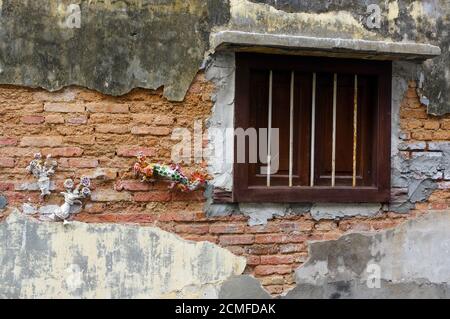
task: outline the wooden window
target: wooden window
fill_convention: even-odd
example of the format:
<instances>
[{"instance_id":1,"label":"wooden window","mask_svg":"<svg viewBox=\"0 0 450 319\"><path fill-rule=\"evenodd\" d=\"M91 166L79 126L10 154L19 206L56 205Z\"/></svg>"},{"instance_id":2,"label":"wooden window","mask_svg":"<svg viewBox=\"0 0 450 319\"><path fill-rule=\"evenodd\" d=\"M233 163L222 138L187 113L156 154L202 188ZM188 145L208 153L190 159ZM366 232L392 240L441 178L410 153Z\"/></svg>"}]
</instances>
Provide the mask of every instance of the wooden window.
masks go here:
<instances>
[{"instance_id":1,"label":"wooden window","mask_svg":"<svg viewBox=\"0 0 450 319\"><path fill-rule=\"evenodd\" d=\"M261 169L269 165L258 156L258 163L234 163L233 202L385 202L389 200L390 190L391 63L387 61L375 61L292 56L282 56L242 53L236 53L236 81L235 128L277 129L279 134L278 154L270 154L272 159L278 156L278 170L270 174ZM245 147L248 156L248 140Z\"/></svg>"}]
</instances>

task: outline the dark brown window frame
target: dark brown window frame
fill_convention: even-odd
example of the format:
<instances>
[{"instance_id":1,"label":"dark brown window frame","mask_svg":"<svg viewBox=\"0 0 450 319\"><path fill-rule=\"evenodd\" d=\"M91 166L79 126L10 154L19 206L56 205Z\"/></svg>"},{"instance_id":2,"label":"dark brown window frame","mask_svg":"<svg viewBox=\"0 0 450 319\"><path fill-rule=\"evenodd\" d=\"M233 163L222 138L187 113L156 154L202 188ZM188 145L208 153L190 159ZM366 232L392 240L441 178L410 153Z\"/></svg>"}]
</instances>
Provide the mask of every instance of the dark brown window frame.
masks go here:
<instances>
[{"instance_id":1,"label":"dark brown window frame","mask_svg":"<svg viewBox=\"0 0 450 319\"><path fill-rule=\"evenodd\" d=\"M327 72L368 75L376 76L378 81L378 99L375 122L375 141L377 145L376 172L373 177L375 186L352 187L348 186L316 186L312 187L304 186L291 187L287 186L249 186L248 180L249 174L249 165L235 162L233 170L233 192L232 196L233 202L363 202L388 202L390 198L391 157L391 99L392 61L378 61L334 58L260 54L246 53L236 53L235 104L234 127L248 128L251 121L249 86L251 69L300 70L304 72Z\"/></svg>"}]
</instances>

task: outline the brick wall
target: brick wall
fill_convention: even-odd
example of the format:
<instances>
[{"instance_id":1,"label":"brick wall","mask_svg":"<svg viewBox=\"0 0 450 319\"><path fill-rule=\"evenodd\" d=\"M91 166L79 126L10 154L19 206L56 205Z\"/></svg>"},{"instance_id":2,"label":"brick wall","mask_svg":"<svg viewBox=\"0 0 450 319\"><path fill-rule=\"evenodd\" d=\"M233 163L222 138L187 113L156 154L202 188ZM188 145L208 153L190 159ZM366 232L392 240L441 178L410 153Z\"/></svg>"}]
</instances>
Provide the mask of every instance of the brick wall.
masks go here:
<instances>
[{"instance_id":1,"label":"brick wall","mask_svg":"<svg viewBox=\"0 0 450 319\"><path fill-rule=\"evenodd\" d=\"M402 131L401 137L404 141L404 145L409 145L406 150L401 150L402 156L407 159L420 155L432 157L441 155L438 145L446 144L450 150L450 115L437 117L432 115L427 114L426 109L421 103L416 93L416 83L410 81L408 90L401 105L400 116L400 127ZM420 210L439 210L448 209L450 202L450 175L446 171L444 175L436 177L438 182L438 189L430 196L429 201L422 203L417 203L416 208Z\"/></svg>"},{"instance_id":2,"label":"brick wall","mask_svg":"<svg viewBox=\"0 0 450 319\"><path fill-rule=\"evenodd\" d=\"M167 184L145 185L134 179L131 169L137 151L142 151L157 161L169 161L171 148L174 143L170 138L173 127L192 127L195 120L208 118L212 105L210 96L214 88L200 73L192 85L184 102L172 103L162 97L162 91L135 90L123 97L109 97L85 89L73 87L54 93L11 86L0 86L0 192L8 197L9 206L20 206L26 201L39 202L39 193L32 184L36 181L24 171L35 152L50 153L58 160L59 167L54 178L55 188L47 203L62 203L58 192L63 190L62 183L68 177L90 176L93 180L93 193L84 210L75 219L86 222L103 222L152 224L191 240L208 240L246 257L248 261L246 272L254 274L272 294L278 294L293 286L295 269L307 259L308 241L336 239L345 232L359 230L378 230L393 227L405 220L406 215L390 213L371 218L357 217L341 220L315 222L309 214L302 216L288 216L270 221L266 226L249 227L245 217L238 215L228 217L206 218L203 209L204 200L201 192L189 193L172 193L167 190ZM435 140L450 140L450 117L437 118L427 115L424 107L420 105L412 82L401 108L401 118L402 138L408 142L424 142L422 150L404 151L403 156L413 156L416 151L428 152L429 143ZM418 204L407 218L412 218L431 209L446 209L450 200L448 182L442 181L439 190L435 191L428 203Z\"/></svg>"}]
</instances>

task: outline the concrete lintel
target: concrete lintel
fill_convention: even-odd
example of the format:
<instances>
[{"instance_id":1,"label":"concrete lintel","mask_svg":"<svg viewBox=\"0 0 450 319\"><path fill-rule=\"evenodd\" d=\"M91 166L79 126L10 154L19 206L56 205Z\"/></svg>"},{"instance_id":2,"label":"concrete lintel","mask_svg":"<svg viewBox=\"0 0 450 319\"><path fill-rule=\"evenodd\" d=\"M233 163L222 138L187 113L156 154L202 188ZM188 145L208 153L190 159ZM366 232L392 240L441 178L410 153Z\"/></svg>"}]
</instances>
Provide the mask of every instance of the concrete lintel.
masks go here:
<instances>
[{"instance_id":1,"label":"concrete lintel","mask_svg":"<svg viewBox=\"0 0 450 319\"><path fill-rule=\"evenodd\" d=\"M327 56L372 59L383 60L414 60L421 61L441 55L441 49L437 46L426 44L406 42L400 42L378 41L355 39L323 38L277 34L258 33L237 31L220 31L211 35L211 48L216 51L223 50L229 50L245 52L276 53L305 55L320 56Z\"/></svg>"}]
</instances>

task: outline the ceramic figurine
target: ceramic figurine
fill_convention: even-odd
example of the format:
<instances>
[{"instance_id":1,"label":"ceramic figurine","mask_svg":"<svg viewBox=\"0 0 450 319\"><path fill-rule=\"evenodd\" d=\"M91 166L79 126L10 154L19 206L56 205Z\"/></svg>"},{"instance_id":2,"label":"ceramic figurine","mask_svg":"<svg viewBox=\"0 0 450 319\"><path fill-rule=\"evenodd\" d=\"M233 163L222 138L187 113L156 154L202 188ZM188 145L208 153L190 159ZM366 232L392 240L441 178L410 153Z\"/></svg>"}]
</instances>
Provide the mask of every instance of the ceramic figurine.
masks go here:
<instances>
[{"instance_id":1,"label":"ceramic figurine","mask_svg":"<svg viewBox=\"0 0 450 319\"><path fill-rule=\"evenodd\" d=\"M51 155L47 155L45 161L42 157L41 153L34 154L34 158L26 168L28 172L38 179L38 185L41 192L41 196L42 198L50 194L50 177L55 173L55 169L57 165L56 161L51 159Z\"/></svg>"},{"instance_id":2,"label":"ceramic figurine","mask_svg":"<svg viewBox=\"0 0 450 319\"><path fill-rule=\"evenodd\" d=\"M85 198L90 196L91 192L90 188L90 179L86 177L82 177L79 184L75 188L75 185L72 179L65 180L64 185L66 191L61 193L64 197L64 204L59 207L53 211L53 213L46 218L55 221L61 220L65 221L73 214L74 214L81 209L82 204L81 200Z\"/></svg>"},{"instance_id":3,"label":"ceramic figurine","mask_svg":"<svg viewBox=\"0 0 450 319\"><path fill-rule=\"evenodd\" d=\"M148 162L146 157L140 152L137 157L138 161L134 166L134 171L137 176L141 177L143 182L154 182L157 180L161 180L170 181L170 189L177 189L185 192L194 191L206 186L208 178L208 175L201 172L193 172L190 177L186 176L178 165L172 164L170 165Z\"/></svg>"}]
</instances>

